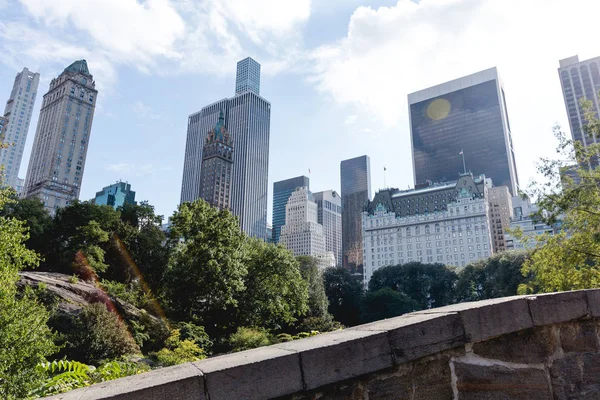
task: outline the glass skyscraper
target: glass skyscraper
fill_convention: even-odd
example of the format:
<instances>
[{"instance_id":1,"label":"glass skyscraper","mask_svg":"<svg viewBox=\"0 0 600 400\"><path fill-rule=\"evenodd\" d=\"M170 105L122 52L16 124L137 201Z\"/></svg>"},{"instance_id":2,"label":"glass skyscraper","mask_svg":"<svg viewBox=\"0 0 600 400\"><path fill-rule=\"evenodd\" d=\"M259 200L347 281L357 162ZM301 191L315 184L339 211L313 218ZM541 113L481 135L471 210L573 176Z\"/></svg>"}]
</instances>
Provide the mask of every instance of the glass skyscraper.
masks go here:
<instances>
[{"instance_id":1,"label":"glass skyscraper","mask_svg":"<svg viewBox=\"0 0 600 400\"><path fill-rule=\"evenodd\" d=\"M273 187L273 199L272 222L272 241L278 244L281 232L281 228L286 222L285 218L286 212L286 205L292 193L299 187L305 187L310 189L310 181L308 177L304 176L300 176L281 181L274 182Z\"/></svg>"},{"instance_id":2,"label":"glass skyscraper","mask_svg":"<svg viewBox=\"0 0 600 400\"><path fill-rule=\"evenodd\" d=\"M352 272L361 272L363 260L362 225L361 219L363 209L367 205L371 198L370 171L370 160L368 156L364 155L359 157L342 161L340 166L341 186L342 214L342 263L344 267Z\"/></svg>"},{"instance_id":3,"label":"glass skyscraper","mask_svg":"<svg viewBox=\"0 0 600 400\"><path fill-rule=\"evenodd\" d=\"M97 192L93 203L97 205L106 205L111 206L115 209L126 204L135 204L135 191L131 191L131 184L120 181L103 188L101 191Z\"/></svg>"},{"instance_id":4,"label":"glass skyscraper","mask_svg":"<svg viewBox=\"0 0 600 400\"><path fill-rule=\"evenodd\" d=\"M514 154L510 125L503 86L496 69L492 68L420 91L408 95L413 160L414 182L418 184L428 181L436 182L455 181L461 172L470 171L476 174L483 174L492 179L494 186L507 186L513 195L517 194L519 185Z\"/></svg>"},{"instance_id":5,"label":"glass skyscraper","mask_svg":"<svg viewBox=\"0 0 600 400\"><path fill-rule=\"evenodd\" d=\"M194 201L200 197L200 188L202 149L209 131L217 124L221 111L224 115L224 124L230 135L234 146L230 209L233 214L239 217L242 230L250 236L266 239L268 178L269 139L270 131L270 103L259 95L259 87L260 76L256 77L247 70L260 71L260 65L254 60L249 58L238 62L238 74L236 78L236 95L232 98L224 99L203 108L198 112L189 116L182 185L181 202ZM241 82L247 82L247 87L237 86Z\"/></svg>"},{"instance_id":6,"label":"glass skyscraper","mask_svg":"<svg viewBox=\"0 0 600 400\"><path fill-rule=\"evenodd\" d=\"M600 102L598 96L598 91L600 91L600 57L596 57L591 59L579 62L578 55L559 61L560 66L558 70L570 127L573 140L582 142L585 147L591 144L600 142L600 138L588 136L584 132L585 120L581 106L579 102L582 98L590 100L597 115L600 115ZM599 161L595 157L592 161L596 167Z\"/></svg>"}]
</instances>

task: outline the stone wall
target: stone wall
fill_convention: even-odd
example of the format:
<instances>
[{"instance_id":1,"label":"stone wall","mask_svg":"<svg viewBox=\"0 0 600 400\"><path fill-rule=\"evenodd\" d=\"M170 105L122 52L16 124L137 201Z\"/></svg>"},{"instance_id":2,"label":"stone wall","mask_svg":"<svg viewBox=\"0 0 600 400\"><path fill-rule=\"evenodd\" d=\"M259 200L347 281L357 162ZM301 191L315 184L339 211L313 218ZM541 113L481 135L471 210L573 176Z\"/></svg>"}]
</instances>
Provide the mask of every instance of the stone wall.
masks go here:
<instances>
[{"instance_id":1,"label":"stone wall","mask_svg":"<svg viewBox=\"0 0 600 400\"><path fill-rule=\"evenodd\" d=\"M210 400L233 399L327 400L472 399L600 399L600 289L533 296L519 296L450 306L408 314L398 317L310 338L176 366L85 388L54 397L60 399L206 399Z\"/></svg>"}]
</instances>

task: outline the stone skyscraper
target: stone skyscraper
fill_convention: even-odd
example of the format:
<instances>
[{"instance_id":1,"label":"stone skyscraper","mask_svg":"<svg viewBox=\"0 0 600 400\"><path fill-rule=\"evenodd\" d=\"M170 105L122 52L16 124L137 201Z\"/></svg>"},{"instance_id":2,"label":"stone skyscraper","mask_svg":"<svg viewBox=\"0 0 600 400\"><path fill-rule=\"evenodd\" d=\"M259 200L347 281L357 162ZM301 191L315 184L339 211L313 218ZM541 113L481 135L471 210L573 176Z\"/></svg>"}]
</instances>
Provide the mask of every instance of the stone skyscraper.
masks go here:
<instances>
[{"instance_id":1,"label":"stone skyscraper","mask_svg":"<svg viewBox=\"0 0 600 400\"><path fill-rule=\"evenodd\" d=\"M224 124L235 146L233 157L230 209L233 214L239 217L242 230L250 236L266 239L267 213L268 169L271 104L259 95L260 87L260 76L251 71L260 71L260 65L248 57L238 63L238 74L236 80L236 94L233 98L224 99L203 108L198 112L189 116L182 184L181 202L194 201L200 197L202 151L208 132L217 124L221 111L224 116Z\"/></svg>"},{"instance_id":2,"label":"stone skyscraper","mask_svg":"<svg viewBox=\"0 0 600 400\"><path fill-rule=\"evenodd\" d=\"M581 106L579 102L581 98L590 100L595 111L596 115L600 115L600 100L597 95L600 90L600 57L596 57L585 61L579 61L578 55L558 61L560 66L558 70L566 108L573 140L581 142L586 147L591 144L596 143L600 143L600 138L587 136L584 132L585 120ZM598 159L593 157L592 164L598 166Z\"/></svg>"},{"instance_id":3,"label":"stone skyscraper","mask_svg":"<svg viewBox=\"0 0 600 400\"><path fill-rule=\"evenodd\" d=\"M361 272L363 262L362 217L362 211L371 199L370 170L370 160L368 156L364 155L356 158L342 161L340 166L341 184L342 210L342 261L343 267L353 272Z\"/></svg>"},{"instance_id":4,"label":"stone skyscraper","mask_svg":"<svg viewBox=\"0 0 600 400\"><path fill-rule=\"evenodd\" d=\"M408 95L414 178L415 185L428 181L435 182L455 181L460 173L466 173L461 152L466 160L466 169L485 176L492 179L494 186L507 186L513 196L517 193L519 185L510 126L503 85L496 68L492 68L483 71L416 92Z\"/></svg>"},{"instance_id":5,"label":"stone skyscraper","mask_svg":"<svg viewBox=\"0 0 600 400\"><path fill-rule=\"evenodd\" d=\"M336 266L342 266L342 214L341 199L338 193L332 190L319 192L312 194L317 205L318 217L317 222L323 226L323 232L325 239L325 248L327 252L333 252L336 262Z\"/></svg>"},{"instance_id":6,"label":"stone skyscraper","mask_svg":"<svg viewBox=\"0 0 600 400\"><path fill-rule=\"evenodd\" d=\"M287 179L282 181L274 182L273 187L273 199L272 222L272 241L278 244L281 231L281 227L286 224L286 205L290 196L297 188L302 187L310 188L310 181L308 177L304 176L298 176L298 177Z\"/></svg>"},{"instance_id":7,"label":"stone skyscraper","mask_svg":"<svg viewBox=\"0 0 600 400\"><path fill-rule=\"evenodd\" d=\"M40 75L25 68L16 75L12 90L4 111L4 117L8 119L4 140L9 143L14 143L14 145L0 151L0 165L4 165L4 177L3 184L16 188L18 181L18 176L24 149L39 83Z\"/></svg>"},{"instance_id":8,"label":"stone skyscraper","mask_svg":"<svg viewBox=\"0 0 600 400\"><path fill-rule=\"evenodd\" d=\"M231 180L232 176L233 154L234 152L231 138L224 125L224 116L221 111L217 124L208 134L203 150L200 179L200 197L213 206L223 209L230 209Z\"/></svg>"},{"instance_id":9,"label":"stone skyscraper","mask_svg":"<svg viewBox=\"0 0 600 400\"><path fill-rule=\"evenodd\" d=\"M48 211L54 216L57 209L65 206L74 200L78 199L84 171L89 139L98 92L85 60L78 60L71 64L56 78L51 81L48 92L44 95L26 178L24 189L25 197L39 197Z\"/></svg>"}]
</instances>

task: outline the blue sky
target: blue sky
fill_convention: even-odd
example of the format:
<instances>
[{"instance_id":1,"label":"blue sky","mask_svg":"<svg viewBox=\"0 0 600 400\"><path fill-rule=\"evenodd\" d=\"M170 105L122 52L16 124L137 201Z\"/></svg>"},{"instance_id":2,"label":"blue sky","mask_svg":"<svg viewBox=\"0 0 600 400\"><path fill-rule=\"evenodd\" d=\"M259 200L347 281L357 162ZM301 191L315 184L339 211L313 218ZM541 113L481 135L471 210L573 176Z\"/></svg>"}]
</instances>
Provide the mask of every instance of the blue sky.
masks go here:
<instances>
[{"instance_id":1,"label":"blue sky","mask_svg":"<svg viewBox=\"0 0 600 400\"><path fill-rule=\"evenodd\" d=\"M42 97L52 79L75 59L86 58L99 90L81 194L83 200L92 198L95 192L119 179L130 181L139 201L147 198L160 214L171 215L179 202L188 115L217 100L234 95L235 61L250 55L262 64L261 94L272 103L269 186L275 181L311 172L311 190L339 189L339 164L342 159L368 154L371 158L373 190L383 187L383 165L387 166L386 185L403 188L413 184L406 94L496 65L504 81L520 180L526 183L535 176L535 163L540 157L553 155L552 127L558 122L569 131L557 71L559 59L578 54L583 59L599 56L597 21L600 9L598 0L431 0L420 1L288 0L0 0L0 102L8 98L15 74L25 66L42 75L20 175L25 177Z\"/></svg>"}]
</instances>

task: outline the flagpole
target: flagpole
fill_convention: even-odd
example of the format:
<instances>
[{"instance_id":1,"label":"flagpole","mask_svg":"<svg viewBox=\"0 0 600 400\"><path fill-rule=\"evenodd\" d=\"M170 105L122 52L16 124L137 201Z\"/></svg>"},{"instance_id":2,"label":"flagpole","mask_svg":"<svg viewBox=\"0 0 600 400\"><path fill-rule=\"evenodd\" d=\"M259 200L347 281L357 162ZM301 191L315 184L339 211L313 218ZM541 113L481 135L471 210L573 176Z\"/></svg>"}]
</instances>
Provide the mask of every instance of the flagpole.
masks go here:
<instances>
[{"instance_id":1,"label":"flagpole","mask_svg":"<svg viewBox=\"0 0 600 400\"><path fill-rule=\"evenodd\" d=\"M387 188L386 181L386 168L384 165L384 188L388 189Z\"/></svg>"},{"instance_id":2,"label":"flagpole","mask_svg":"<svg viewBox=\"0 0 600 400\"><path fill-rule=\"evenodd\" d=\"M466 175L466 166L465 161L464 152L461 148L461 152L460 153L462 157L463 165L464 172Z\"/></svg>"}]
</instances>

